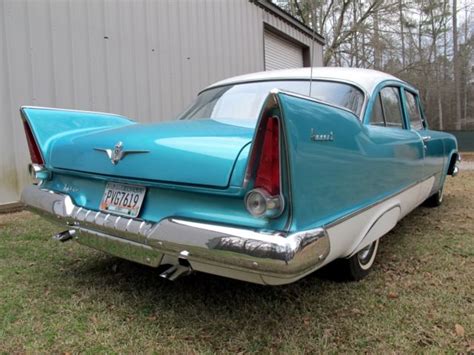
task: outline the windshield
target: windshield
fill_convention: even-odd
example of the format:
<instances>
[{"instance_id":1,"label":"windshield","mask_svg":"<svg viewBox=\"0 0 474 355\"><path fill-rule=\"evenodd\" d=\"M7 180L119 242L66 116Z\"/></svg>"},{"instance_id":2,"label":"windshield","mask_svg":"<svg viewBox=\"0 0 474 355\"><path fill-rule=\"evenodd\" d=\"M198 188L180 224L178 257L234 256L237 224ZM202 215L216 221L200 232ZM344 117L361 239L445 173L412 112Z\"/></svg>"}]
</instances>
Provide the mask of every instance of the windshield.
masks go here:
<instances>
[{"instance_id":1,"label":"windshield","mask_svg":"<svg viewBox=\"0 0 474 355\"><path fill-rule=\"evenodd\" d=\"M201 93L193 104L183 113L179 117L179 119L198 119L202 118L218 120L236 119L253 121L257 119L264 101L268 95L271 89L275 88L308 96L310 81L294 81L273 81L245 83L212 88ZM364 97L362 92L358 89L351 85L343 83L327 81L312 81L311 95L313 98L346 108L358 115L359 115L362 107Z\"/></svg>"}]
</instances>

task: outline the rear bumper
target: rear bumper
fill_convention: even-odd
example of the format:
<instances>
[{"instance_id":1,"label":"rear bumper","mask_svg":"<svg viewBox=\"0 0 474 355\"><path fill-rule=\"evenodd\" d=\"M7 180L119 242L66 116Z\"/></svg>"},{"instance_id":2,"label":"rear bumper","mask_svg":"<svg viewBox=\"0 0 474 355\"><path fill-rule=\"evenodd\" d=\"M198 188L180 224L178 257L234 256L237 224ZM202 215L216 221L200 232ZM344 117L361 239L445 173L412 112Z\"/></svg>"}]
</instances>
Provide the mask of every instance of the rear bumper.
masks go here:
<instances>
[{"instance_id":1,"label":"rear bumper","mask_svg":"<svg viewBox=\"0 0 474 355\"><path fill-rule=\"evenodd\" d=\"M29 186L22 191L22 202L32 211L62 225L66 228L76 230L75 239L80 243L116 256L154 267L165 264L178 264L186 260L194 270L256 283L276 285L291 283L317 269L329 254L330 246L328 235L324 229L320 228L289 234L278 232L266 233L253 230L175 218L164 219L157 223L113 215L76 206L68 195L54 192L37 186Z\"/></svg>"}]
</instances>

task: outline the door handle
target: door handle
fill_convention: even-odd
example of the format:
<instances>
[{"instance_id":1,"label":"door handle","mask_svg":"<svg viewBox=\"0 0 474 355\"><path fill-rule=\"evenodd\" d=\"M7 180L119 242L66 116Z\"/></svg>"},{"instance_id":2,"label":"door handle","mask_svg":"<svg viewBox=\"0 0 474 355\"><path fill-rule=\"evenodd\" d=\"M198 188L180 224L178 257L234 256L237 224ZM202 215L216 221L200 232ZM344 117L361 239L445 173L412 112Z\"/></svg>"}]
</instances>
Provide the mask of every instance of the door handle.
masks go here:
<instances>
[{"instance_id":1,"label":"door handle","mask_svg":"<svg viewBox=\"0 0 474 355\"><path fill-rule=\"evenodd\" d=\"M431 136L423 136L422 138L424 149L426 150L428 149L427 142L429 142L431 140Z\"/></svg>"}]
</instances>

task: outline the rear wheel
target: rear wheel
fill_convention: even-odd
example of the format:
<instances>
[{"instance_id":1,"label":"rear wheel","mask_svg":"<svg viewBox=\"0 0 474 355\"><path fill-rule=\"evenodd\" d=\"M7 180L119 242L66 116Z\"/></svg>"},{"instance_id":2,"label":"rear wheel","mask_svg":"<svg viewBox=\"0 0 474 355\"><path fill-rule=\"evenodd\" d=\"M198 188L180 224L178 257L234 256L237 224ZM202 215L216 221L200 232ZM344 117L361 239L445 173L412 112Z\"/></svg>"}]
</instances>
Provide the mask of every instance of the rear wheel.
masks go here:
<instances>
[{"instance_id":1,"label":"rear wheel","mask_svg":"<svg viewBox=\"0 0 474 355\"><path fill-rule=\"evenodd\" d=\"M362 249L350 258L344 259L339 260L339 270L344 278L348 280L356 281L361 279L368 275L369 272L373 265L377 252L379 243L379 239L370 244L366 247Z\"/></svg>"},{"instance_id":2,"label":"rear wheel","mask_svg":"<svg viewBox=\"0 0 474 355\"><path fill-rule=\"evenodd\" d=\"M423 205L429 207L437 207L441 205L443 201L444 189L444 184L437 192L424 201Z\"/></svg>"}]
</instances>

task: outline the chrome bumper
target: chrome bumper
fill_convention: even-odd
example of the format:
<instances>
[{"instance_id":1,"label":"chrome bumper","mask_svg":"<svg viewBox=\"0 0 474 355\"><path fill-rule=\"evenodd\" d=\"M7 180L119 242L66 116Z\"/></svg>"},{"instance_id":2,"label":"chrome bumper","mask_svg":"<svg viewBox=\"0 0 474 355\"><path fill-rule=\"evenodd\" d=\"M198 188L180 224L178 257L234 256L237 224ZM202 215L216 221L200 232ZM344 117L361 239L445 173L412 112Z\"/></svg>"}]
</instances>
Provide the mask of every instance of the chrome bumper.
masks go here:
<instances>
[{"instance_id":1,"label":"chrome bumper","mask_svg":"<svg viewBox=\"0 0 474 355\"><path fill-rule=\"evenodd\" d=\"M165 264L180 265L185 260L195 270L256 283L276 285L290 283L314 271L329 254L330 247L328 235L324 229L320 228L289 234L279 232L267 233L245 229L174 218L166 218L157 223L134 219L86 209L76 206L68 195L57 193L34 185L23 189L22 200L28 209L76 231L75 239L80 243L119 257L154 267Z\"/></svg>"}]
</instances>

